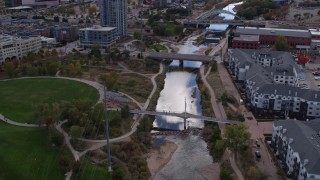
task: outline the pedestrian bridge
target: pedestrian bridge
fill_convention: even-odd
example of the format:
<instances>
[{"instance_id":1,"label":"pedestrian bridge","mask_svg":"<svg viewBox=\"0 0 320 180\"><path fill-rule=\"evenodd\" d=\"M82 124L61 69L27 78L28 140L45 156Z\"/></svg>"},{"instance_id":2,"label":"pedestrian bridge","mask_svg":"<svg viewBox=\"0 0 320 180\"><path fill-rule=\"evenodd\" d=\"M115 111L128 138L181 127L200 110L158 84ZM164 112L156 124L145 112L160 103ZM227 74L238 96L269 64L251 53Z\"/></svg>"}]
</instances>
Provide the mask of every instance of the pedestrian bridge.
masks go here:
<instances>
[{"instance_id":1,"label":"pedestrian bridge","mask_svg":"<svg viewBox=\"0 0 320 180\"><path fill-rule=\"evenodd\" d=\"M197 115L192 114L183 112L184 113L168 112L159 112L151 111L135 110L131 110L130 113L137 114L144 114L158 116L156 115L163 116L173 116L182 118L185 120L191 118L198 119L204 121L206 121L215 122L228 124L237 123L237 121L222 119L221 119L210 117L205 116Z\"/></svg>"},{"instance_id":2,"label":"pedestrian bridge","mask_svg":"<svg viewBox=\"0 0 320 180\"><path fill-rule=\"evenodd\" d=\"M213 59L212 56L201 55L189 54L175 54L171 53L155 52L150 52L148 56L146 56L153 59L164 60L182 60L195 61L199 61L204 63L208 63Z\"/></svg>"}]
</instances>

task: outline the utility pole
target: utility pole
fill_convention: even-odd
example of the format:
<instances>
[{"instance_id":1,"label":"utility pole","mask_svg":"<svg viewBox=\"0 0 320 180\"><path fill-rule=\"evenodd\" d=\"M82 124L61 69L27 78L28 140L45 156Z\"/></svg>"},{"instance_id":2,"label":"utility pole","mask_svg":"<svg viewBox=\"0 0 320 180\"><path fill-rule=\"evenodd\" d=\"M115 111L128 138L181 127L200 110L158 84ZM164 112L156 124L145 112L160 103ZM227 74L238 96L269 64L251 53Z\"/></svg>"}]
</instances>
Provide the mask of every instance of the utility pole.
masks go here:
<instances>
[{"instance_id":1,"label":"utility pole","mask_svg":"<svg viewBox=\"0 0 320 180\"><path fill-rule=\"evenodd\" d=\"M104 104L105 108L106 122L106 133L107 145L108 161L108 172L112 172L111 161L110 149L109 136L109 127L108 120L107 105L106 90L106 83L104 83Z\"/></svg>"}]
</instances>

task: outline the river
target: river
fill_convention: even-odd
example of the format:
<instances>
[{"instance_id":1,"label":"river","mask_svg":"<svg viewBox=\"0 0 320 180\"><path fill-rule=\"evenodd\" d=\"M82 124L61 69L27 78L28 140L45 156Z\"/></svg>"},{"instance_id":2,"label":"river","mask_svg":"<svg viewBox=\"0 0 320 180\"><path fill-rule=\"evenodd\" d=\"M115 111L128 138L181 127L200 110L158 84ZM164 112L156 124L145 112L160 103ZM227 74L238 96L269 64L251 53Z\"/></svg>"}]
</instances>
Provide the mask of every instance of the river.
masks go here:
<instances>
[{"instance_id":1,"label":"river","mask_svg":"<svg viewBox=\"0 0 320 180\"><path fill-rule=\"evenodd\" d=\"M199 133L191 134L184 138L169 136L165 138L179 145L168 164L159 171L155 177L156 180L169 179L179 179L183 180L196 179L201 179L199 172L202 168L206 167L212 164L213 160L208 151L206 142L200 137ZM171 72L167 72L166 75L164 87L157 102L156 111L164 112L184 112L186 102L186 111L191 114L202 115L202 109L200 101L201 99L200 93L196 81L197 74L186 71L173 71ZM184 127L183 119L177 117L165 116L157 116L153 124L154 127L164 128L178 130L182 130ZM203 48L207 47L203 45L199 46L194 46L193 43L197 37L190 37L181 47L178 53L184 54L188 54L192 53L197 54ZM188 119L188 126L199 128L203 128L204 124L203 121L192 119ZM197 62L184 61L184 67L196 69L200 67L201 63ZM226 10L230 9L232 10L238 3L231 4L224 8ZM179 66L179 61L173 61L169 66ZM221 14L227 18L234 19L229 15Z\"/></svg>"}]
</instances>

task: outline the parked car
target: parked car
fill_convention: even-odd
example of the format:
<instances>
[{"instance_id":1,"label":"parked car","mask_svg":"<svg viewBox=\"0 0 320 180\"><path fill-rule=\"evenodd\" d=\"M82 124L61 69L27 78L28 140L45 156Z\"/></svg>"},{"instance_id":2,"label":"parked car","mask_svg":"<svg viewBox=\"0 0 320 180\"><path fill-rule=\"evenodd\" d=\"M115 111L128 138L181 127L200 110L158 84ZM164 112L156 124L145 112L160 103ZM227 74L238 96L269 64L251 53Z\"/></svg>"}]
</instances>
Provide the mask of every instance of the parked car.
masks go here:
<instances>
[{"instance_id":1,"label":"parked car","mask_svg":"<svg viewBox=\"0 0 320 180\"><path fill-rule=\"evenodd\" d=\"M261 157L260 151L255 151L255 155L258 161Z\"/></svg>"}]
</instances>

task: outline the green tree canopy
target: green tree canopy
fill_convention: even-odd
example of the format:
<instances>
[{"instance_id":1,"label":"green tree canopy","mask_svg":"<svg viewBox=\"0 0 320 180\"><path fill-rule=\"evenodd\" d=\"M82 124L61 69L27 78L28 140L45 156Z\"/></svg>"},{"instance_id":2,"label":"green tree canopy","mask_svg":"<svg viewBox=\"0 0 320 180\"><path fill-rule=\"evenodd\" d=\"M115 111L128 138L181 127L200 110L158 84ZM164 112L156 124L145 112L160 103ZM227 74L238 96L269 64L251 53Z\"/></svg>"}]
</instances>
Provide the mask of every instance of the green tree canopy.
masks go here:
<instances>
[{"instance_id":1,"label":"green tree canopy","mask_svg":"<svg viewBox=\"0 0 320 180\"><path fill-rule=\"evenodd\" d=\"M250 133L247 131L247 127L243 124L238 124L234 125L229 125L225 127L225 131L224 135L225 139L224 139L226 147L227 147L235 153L235 157L237 154L238 150L242 147L246 145L250 137Z\"/></svg>"},{"instance_id":2,"label":"green tree canopy","mask_svg":"<svg viewBox=\"0 0 320 180\"><path fill-rule=\"evenodd\" d=\"M281 51L285 51L289 50L290 47L288 43L286 38L283 36L278 36L276 39L275 43L273 47L274 50Z\"/></svg>"}]
</instances>

